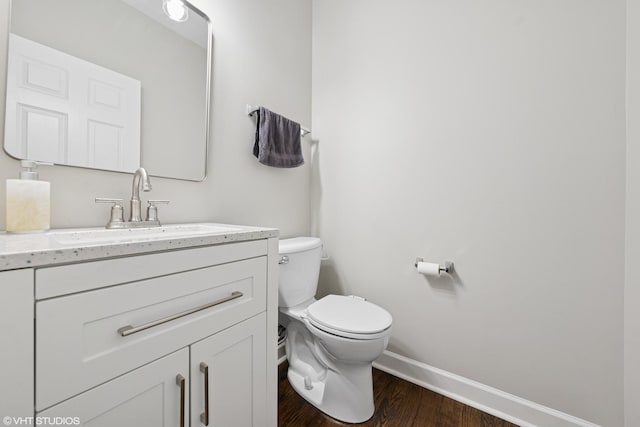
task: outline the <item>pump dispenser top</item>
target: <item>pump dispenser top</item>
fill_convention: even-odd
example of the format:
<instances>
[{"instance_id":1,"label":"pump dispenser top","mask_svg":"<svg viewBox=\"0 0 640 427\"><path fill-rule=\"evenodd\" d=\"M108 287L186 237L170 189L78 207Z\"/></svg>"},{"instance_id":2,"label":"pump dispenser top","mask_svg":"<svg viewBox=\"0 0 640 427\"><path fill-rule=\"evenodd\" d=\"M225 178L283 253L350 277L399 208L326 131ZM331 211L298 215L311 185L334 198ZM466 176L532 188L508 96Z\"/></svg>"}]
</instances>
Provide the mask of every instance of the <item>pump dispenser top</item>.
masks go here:
<instances>
[{"instance_id":1,"label":"pump dispenser top","mask_svg":"<svg viewBox=\"0 0 640 427\"><path fill-rule=\"evenodd\" d=\"M21 165L24 169L20 172L19 179L7 179L6 184L6 231L11 232L32 232L45 231L50 228L50 183L38 180L38 172L34 170L39 165L45 165L50 164L28 160L22 160Z\"/></svg>"},{"instance_id":2,"label":"pump dispenser top","mask_svg":"<svg viewBox=\"0 0 640 427\"><path fill-rule=\"evenodd\" d=\"M20 172L20 179L27 180L38 180L38 172L34 171L40 163L30 160L21 160L21 166L25 169Z\"/></svg>"}]
</instances>

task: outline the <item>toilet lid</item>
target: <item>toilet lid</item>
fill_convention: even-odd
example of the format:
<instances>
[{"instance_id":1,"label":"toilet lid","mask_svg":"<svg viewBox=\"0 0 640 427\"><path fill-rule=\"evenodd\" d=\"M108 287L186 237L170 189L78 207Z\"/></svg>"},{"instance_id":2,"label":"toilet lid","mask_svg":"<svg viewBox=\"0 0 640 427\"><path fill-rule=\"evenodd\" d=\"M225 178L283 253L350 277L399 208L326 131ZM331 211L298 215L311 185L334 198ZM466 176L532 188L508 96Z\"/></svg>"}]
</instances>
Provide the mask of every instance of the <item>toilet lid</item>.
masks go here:
<instances>
[{"instance_id":1,"label":"toilet lid","mask_svg":"<svg viewBox=\"0 0 640 427\"><path fill-rule=\"evenodd\" d=\"M307 316L310 321L320 328L325 327L335 331L339 331L358 334L374 334L388 329L392 323L392 317L389 312L378 306L357 297L333 295L328 295L307 307Z\"/></svg>"},{"instance_id":2,"label":"toilet lid","mask_svg":"<svg viewBox=\"0 0 640 427\"><path fill-rule=\"evenodd\" d=\"M311 250L322 246L322 242L319 238L309 237L295 237L297 238L279 239L279 254L281 255L294 254L300 252Z\"/></svg>"}]
</instances>

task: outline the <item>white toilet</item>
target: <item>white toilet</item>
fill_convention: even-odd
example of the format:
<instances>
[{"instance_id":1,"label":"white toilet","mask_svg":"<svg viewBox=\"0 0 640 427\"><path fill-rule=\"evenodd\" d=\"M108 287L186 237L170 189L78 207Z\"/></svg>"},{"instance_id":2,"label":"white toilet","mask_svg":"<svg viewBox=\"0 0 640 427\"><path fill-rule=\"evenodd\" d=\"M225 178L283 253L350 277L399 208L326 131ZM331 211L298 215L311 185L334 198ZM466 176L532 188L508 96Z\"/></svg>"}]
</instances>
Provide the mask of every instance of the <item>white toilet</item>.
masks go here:
<instances>
[{"instance_id":1,"label":"white toilet","mask_svg":"<svg viewBox=\"0 0 640 427\"><path fill-rule=\"evenodd\" d=\"M374 412L372 377L372 361L379 357L387 346L393 318L386 310L359 297L330 295L318 300L314 298L317 287L322 249L321 239L309 237L299 237L280 240L279 304L282 324L287 327L286 355L289 363L288 380L296 391L309 402L325 413L343 422L358 423L368 420Z\"/></svg>"}]
</instances>

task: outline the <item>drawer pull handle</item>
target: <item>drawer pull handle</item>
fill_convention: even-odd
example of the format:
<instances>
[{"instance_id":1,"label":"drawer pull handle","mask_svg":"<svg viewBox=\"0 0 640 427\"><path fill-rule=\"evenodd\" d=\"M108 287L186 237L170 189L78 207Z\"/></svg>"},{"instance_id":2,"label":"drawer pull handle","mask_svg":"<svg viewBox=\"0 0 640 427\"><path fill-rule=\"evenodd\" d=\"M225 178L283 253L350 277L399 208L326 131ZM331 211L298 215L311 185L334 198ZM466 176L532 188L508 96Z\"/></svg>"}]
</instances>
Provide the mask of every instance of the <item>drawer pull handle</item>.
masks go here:
<instances>
[{"instance_id":1,"label":"drawer pull handle","mask_svg":"<svg viewBox=\"0 0 640 427\"><path fill-rule=\"evenodd\" d=\"M136 326L129 325L119 328L117 332L122 336L125 337L150 328L169 322L174 320L209 308L242 297L243 293L235 290L231 295L212 302L207 304L184 311L170 316L147 323L142 325Z\"/></svg>"},{"instance_id":2,"label":"drawer pull handle","mask_svg":"<svg viewBox=\"0 0 640 427\"><path fill-rule=\"evenodd\" d=\"M200 416L200 420L205 426L209 426L209 373L208 369L209 369L207 364L201 361L200 366L200 370L204 375L204 412Z\"/></svg>"},{"instance_id":3,"label":"drawer pull handle","mask_svg":"<svg viewBox=\"0 0 640 427\"><path fill-rule=\"evenodd\" d=\"M185 378L179 373L176 377L176 383L180 388L180 427L185 427L185 421L184 423L185 417Z\"/></svg>"}]
</instances>

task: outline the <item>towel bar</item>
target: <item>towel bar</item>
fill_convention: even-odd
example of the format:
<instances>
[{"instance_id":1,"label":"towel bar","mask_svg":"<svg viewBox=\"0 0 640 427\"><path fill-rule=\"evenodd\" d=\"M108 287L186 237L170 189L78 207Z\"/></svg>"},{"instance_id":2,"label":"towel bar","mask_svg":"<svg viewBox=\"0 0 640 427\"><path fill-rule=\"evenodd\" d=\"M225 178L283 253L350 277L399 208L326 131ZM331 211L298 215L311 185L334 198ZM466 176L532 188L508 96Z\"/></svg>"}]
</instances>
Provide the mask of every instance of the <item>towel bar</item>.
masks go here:
<instances>
[{"instance_id":1,"label":"towel bar","mask_svg":"<svg viewBox=\"0 0 640 427\"><path fill-rule=\"evenodd\" d=\"M247 104L246 107L246 114L249 116L253 116L254 113L258 111L259 107L250 105L251 104ZM301 126L301 131L300 131L302 138L306 135L311 133L311 131L310 130L306 128Z\"/></svg>"}]
</instances>

